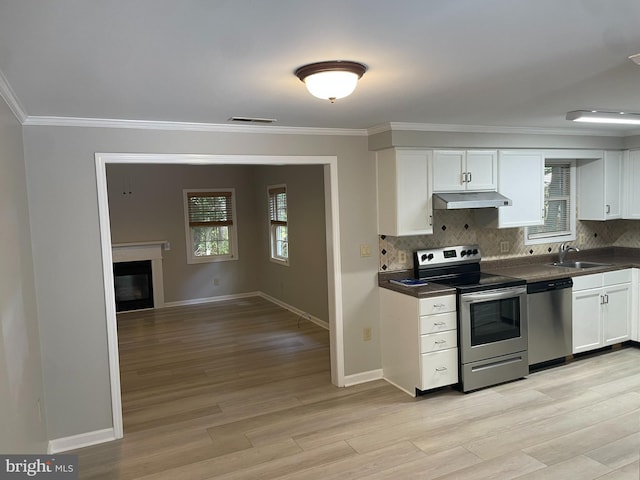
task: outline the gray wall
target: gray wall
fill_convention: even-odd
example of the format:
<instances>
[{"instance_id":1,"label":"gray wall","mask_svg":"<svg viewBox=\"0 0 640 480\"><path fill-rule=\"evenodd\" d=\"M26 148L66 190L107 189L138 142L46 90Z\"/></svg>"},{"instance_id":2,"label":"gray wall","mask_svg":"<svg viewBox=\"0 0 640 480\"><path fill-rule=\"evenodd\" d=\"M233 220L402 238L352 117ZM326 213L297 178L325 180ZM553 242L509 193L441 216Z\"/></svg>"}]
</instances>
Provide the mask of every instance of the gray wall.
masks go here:
<instances>
[{"instance_id":1,"label":"gray wall","mask_svg":"<svg viewBox=\"0 0 640 480\"><path fill-rule=\"evenodd\" d=\"M328 309L326 238L323 167L318 165L310 166L255 167L255 189L260 218L268 219L267 189L268 185L286 184L287 189L289 236L289 266L280 265L269 260L270 251L269 226L266 221L260 222L260 239L259 272L260 290L269 295L327 322L329 318Z\"/></svg>"},{"instance_id":2,"label":"gray wall","mask_svg":"<svg viewBox=\"0 0 640 480\"><path fill-rule=\"evenodd\" d=\"M257 279L250 267L256 263L256 250L251 246L258 233L256 222L254 191L251 166L243 166L125 165L112 164L107 166L107 177L112 243L121 243L151 240L165 240L170 242L171 250L162 252L165 302L172 302L257 291ZM183 198L183 188L235 188L236 198L236 223L238 235L238 260L211 263L187 264ZM219 284L214 286L214 279L218 279ZM127 192L123 196L123 184Z\"/></svg>"},{"instance_id":3,"label":"gray wall","mask_svg":"<svg viewBox=\"0 0 640 480\"><path fill-rule=\"evenodd\" d=\"M168 240L171 244L171 250L163 252L164 293L166 302L181 301L260 291L323 320L328 322L327 276L325 231L323 167L318 165L300 166L231 166L133 165L109 164L107 168L107 176L112 243L122 243L149 240ZM186 261L186 242L184 222L183 188L236 188L236 218L238 233L239 260L188 265ZM289 206L290 266L282 266L270 261L267 185L287 184Z\"/></svg>"},{"instance_id":4,"label":"gray wall","mask_svg":"<svg viewBox=\"0 0 640 480\"><path fill-rule=\"evenodd\" d=\"M22 127L4 101L0 99L0 328L0 452L7 454L11 453L46 452L47 440L45 425L42 369L37 314L25 173L23 158ZM42 420L38 412L38 401L42 404ZM64 372L57 372L62 376Z\"/></svg>"},{"instance_id":5,"label":"gray wall","mask_svg":"<svg viewBox=\"0 0 640 480\"><path fill-rule=\"evenodd\" d=\"M349 375L380 368L380 354L378 340L377 277L378 261L376 256L359 257L359 244L366 243L374 249L377 243L376 224L375 163L373 154L367 151L367 137L250 134L63 127L24 126L25 159L31 211L34 264L42 344L49 436L53 439L111 427L111 416L105 310L101 258L94 153L99 152L284 155L336 155L338 160L341 277L343 300L345 374ZM373 327L373 340L365 342L361 339L364 326Z\"/></svg>"}]
</instances>

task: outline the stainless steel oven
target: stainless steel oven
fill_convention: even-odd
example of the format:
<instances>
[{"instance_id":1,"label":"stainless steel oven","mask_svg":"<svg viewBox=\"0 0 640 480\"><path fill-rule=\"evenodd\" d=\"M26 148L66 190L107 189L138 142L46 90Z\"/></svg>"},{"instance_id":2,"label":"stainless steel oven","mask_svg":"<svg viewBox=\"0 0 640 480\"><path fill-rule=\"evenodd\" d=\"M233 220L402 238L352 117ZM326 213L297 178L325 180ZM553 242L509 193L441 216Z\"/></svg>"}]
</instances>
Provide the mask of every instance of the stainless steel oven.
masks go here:
<instances>
[{"instance_id":1,"label":"stainless steel oven","mask_svg":"<svg viewBox=\"0 0 640 480\"><path fill-rule=\"evenodd\" d=\"M423 249L414 253L414 278L455 287L457 294L457 307L461 390L466 392L520 378L528 375L528 356L526 280L485 273L480 268L481 254L478 245Z\"/></svg>"},{"instance_id":2,"label":"stainless steel oven","mask_svg":"<svg viewBox=\"0 0 640 480\"><path fill-rule=\"evenodd\" d=\"M528 374L528 353L526 286L520 285L459 294L459 320L461 375L463 390L468 391L523 377Z\"/></svg>"}]
</instances>

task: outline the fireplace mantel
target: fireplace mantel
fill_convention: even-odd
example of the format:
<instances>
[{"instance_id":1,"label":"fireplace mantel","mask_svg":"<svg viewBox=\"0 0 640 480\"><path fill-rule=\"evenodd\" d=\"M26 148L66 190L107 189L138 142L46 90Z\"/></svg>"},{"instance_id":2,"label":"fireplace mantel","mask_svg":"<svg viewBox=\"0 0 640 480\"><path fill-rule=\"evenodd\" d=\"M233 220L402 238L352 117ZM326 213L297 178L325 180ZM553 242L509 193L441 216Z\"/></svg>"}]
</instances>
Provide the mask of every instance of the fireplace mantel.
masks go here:
<instances>
[{"instance_id":1,"label":"fireplace mantel","mask_svg":"<svg viewBox=\"0 0 640 480\"><path fill-rule=\"evenodd\" d=\"M113 263L128 262L146 260L151 260L153 288L154 308L162 308L164 305L164 293L162 263L162 250L168 245L168 241L142 241L140 242L135 242L112 244L112 257Z\"/></svg>"}]
</instances>

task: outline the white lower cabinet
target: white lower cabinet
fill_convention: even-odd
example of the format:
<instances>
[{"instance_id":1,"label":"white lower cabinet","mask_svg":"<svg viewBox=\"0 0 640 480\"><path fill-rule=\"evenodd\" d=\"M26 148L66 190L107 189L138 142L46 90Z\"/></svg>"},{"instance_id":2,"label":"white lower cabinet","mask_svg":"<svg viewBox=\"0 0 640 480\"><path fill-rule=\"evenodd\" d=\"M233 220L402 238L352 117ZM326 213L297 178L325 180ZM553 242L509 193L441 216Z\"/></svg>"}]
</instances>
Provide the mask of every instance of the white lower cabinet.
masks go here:
<instances>
[{"instance_id":1,"label":"white lower cabinet","mask_svg":"<svg viewBox=\"0 0 640 480\"><path fill-rule=\"evenodd\" d=\"M573 278L572 349L573 353L580 353L625 341L631 339L632 297L632 273L631 269L587 275Z\"/></svg>"},{"instance_id":2,"label":"white lower cabinet","mask_svg":"<svg viewBox=\"0 0 640 480\"><path fill-rule=\"evenodd\" d=\"M418 298L380 287L381 337L383 376L386 380L411 395L416 396L416 389L424 391L439 387L456 384L458 380L458 361L456 299L455 295L448 295L425 298Z\"/></svg>"}]
</instances>

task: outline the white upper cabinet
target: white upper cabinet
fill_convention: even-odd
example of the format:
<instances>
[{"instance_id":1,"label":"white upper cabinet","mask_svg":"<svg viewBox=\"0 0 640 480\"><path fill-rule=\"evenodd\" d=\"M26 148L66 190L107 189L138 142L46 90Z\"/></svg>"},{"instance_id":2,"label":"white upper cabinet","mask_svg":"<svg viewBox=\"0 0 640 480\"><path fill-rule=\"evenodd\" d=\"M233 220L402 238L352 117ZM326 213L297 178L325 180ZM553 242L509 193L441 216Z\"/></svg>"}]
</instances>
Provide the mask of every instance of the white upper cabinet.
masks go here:
<instances>
[{"instance_id":1,"label":"white upper cabinet","mask_svg":"<svg viewBox=\"0 0 640 480\"><path fill-rule=\"evenodd\" d=\"M624 178L623 183L623 218L630 219L640 219L640 150L635 150L624 153L623 173Z\"/></svg>"},{"instance_id":2,"label":"white upper cabinet","mask_svg":"<svg viewBox=\"0 0 640 480\"><path fill-rule=\"evenodd\" d=\"M432 180L431 167L431 151L417 150L389 149L377 152L378 219L378 233L393 236L433 234Z\"/></svg>"},{"instance_id":3,"label":"white upper cabinet","mask_svg":"<svg viewBox=\"0 0 640 480\"><path fill-rule=\"evenodd\" d=\"M590 160L581 160L578 164L578 220L606 220L622 218L622 151L607 151L603 153L602 158Z\"/></svg>"},{"instance_id":4,"label":"white upper cabinet","mask_svg":"<svg viewBox=\"0 0 640 480\"><path fill-rule=\"evenodd\" d=\"M484 226L498 228L507 228L540 225L544 222L544 168L545 162L543 153L534 151L500 151L498 159L498 178L497 191L512 200L512 205L493 209L480 209L476 211L476 219Z\"/></svg>"},{"instance_id":5,"label":"white upper cabinet","mask_svg":"<svg viewBox=\"0 0 640 480\"><path fill-rule=\"evenodd\" d=\"M497 187L497 150L435 150L433 160L433 172L434 176L433 191L438 192L451 192L467 190L480 191L495 191Z\"/></svg>"}]
</instances>

